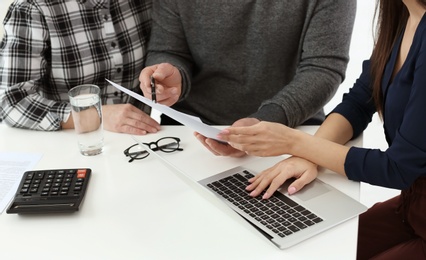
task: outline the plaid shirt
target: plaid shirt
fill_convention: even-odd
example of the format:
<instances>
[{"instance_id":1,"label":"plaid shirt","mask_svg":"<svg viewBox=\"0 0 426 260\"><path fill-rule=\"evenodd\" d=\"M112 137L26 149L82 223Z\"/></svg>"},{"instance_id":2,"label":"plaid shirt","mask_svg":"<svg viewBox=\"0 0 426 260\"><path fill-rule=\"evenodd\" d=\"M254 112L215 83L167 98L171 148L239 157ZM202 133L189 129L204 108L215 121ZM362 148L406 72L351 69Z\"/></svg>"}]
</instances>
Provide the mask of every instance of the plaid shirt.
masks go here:
<instances>
[{"instance_id":1,"label":"plaid shirt","mask_svg":"<svg viewBox=\"0 0 426 260\"><path fill-rule=\"evenodd\" d=\"M61 122L67 121L71 111L67 91L73 87L82 84L97 84L102 90L102 104L109 104L133 102L130 97L107 85L105 79L109 79L130 89L140 92L138 77L143 67L151 25L151 0L63 0L59 1L15 0L9 8L4 21L4 37L0 45L0 120L13 127L49 131L61 129Z\"/></svg>"}]
</instances>

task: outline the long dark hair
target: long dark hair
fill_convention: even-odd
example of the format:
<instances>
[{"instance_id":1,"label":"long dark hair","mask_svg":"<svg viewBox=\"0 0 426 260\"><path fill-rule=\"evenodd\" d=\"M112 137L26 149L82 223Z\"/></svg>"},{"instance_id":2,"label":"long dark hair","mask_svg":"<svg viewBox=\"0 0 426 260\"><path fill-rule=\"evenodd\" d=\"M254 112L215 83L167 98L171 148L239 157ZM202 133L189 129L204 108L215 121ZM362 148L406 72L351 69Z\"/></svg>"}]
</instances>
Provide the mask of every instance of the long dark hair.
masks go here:
<instances>
[{"instance_id":1,"label":"long dark hair","mask_svg":"<svg viewBox=\"0 0 426 260\"><path fill-rule=\"evenodd\" d=\"M375 44L371 58L371 76L372 80L371 82L373 90L373 98L379 115L381 116L383 111L383 97L381 85L384 69L396 40L402 31L403 31L409 16L408 10L402 0L376 0L376 9L374 17L377 19L375 39ZM426 0L417 0L421 5L426 6Z\"/></svg>"}]
</instances>

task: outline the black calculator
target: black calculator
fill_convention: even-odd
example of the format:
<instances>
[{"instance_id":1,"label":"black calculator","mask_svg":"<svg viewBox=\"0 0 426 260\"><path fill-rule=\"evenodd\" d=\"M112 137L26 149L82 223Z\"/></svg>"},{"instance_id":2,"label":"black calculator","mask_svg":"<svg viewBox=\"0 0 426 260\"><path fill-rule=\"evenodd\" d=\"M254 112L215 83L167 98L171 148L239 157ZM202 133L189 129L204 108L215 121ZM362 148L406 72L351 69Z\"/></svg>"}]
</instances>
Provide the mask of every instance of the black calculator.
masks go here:
<instances>
[{"instance_id":1,"label":"black calculator","mask_svg":"<svg viewBox=\"0 0 426 260\"><path fill-rule=\"evenodd\" d=\"M31 213L64 213L78 211L83 200L91 175L91 169L87 168L76 168L74 169L62 169L40 170L29 171L25 172L14 198L6 212L9 214L14 213L22 214Z\"/></svg>"}]
</instances>

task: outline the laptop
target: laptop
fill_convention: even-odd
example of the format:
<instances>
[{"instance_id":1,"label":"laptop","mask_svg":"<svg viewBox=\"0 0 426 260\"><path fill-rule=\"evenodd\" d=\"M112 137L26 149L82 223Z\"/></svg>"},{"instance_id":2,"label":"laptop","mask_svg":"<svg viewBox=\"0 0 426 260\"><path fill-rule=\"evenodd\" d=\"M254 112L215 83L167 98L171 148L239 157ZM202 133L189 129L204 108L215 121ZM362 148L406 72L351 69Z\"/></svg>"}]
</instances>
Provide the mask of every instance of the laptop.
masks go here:
<instances>
[{"instance_id":1,"label":"laptop","mask_svg":"<svg viewBox=\"0 0 426 260\"><path fill-rule=\"evenodd\" d=\"M273 165L283 158L260 158L256 161L221 172L207 178L197 181L192 178L163 157L133 137L136 141L150 153L158 158L182 180L195 190L214 203L231 209L248 222L276 246L281 249L287 248L303 241L356 216L367 210L367 207L356 200L320 180L316 179L294 195L289 196L286 192L290 181L286 182L270 199L266 200L261 199L261 195L255 198L249 196L245 188L248 184L247 180L263 170Z\"/></svg>"}]
</instances>

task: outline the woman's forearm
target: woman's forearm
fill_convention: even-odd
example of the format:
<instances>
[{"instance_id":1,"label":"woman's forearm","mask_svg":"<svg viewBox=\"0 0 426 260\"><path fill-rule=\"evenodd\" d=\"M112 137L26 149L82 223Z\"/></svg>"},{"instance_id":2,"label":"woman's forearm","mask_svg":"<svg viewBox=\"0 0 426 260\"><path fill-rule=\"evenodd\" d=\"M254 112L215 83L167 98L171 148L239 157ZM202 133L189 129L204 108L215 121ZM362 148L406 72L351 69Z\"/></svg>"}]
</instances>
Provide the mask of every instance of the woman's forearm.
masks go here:
<instances>
[{"instance_id":1,"label":"woman's forearm","mask_svg":"<svg viewBox=\"0 0 426 260\"><path fill-rule=\"evenodd\" d=\"M349 148L343 145L346 143L352 138L353 134L352 128L349 122L342 116L338 114L330 114L321 126L313 136L300 132L295 132L295 137L293 140L293 144L291 147L291 154L311 161L323 167L327 168L340 174L345 175L344 164Z\"/></svg>"},{"instance_id":2,"label":"woman's forearm","mask_svg":"<svg viewBox=\"0 0 426 260\"><path fill-rule=\"evenodd\" d=\"M323 138L321 137L313 136L297 130L293 137L293 143L289 152L292 155L306 159L320 166L331 170L335 172L340 174L345 175L344 164L349 148L345 146Z\"/></svg>"},{"instance_id":3,"label":"woman's forearm","mask_svg":"<svg viewBox=\"0 0 426 260\"><path fill-rule=\"evenodd\" d=\"M315 134L315 136L323 138L339 144L346 144L353 136L353 130L351 125L347 119L336 113L332 113L334 114L330 114L320 127Z\"/></svg>"}]
</instances>

